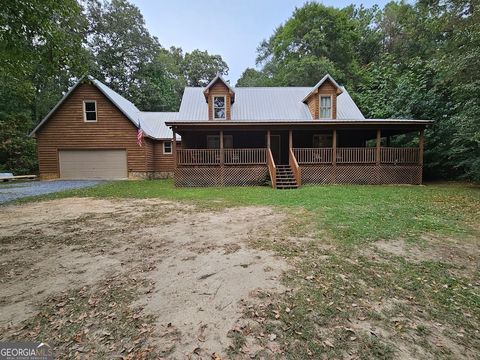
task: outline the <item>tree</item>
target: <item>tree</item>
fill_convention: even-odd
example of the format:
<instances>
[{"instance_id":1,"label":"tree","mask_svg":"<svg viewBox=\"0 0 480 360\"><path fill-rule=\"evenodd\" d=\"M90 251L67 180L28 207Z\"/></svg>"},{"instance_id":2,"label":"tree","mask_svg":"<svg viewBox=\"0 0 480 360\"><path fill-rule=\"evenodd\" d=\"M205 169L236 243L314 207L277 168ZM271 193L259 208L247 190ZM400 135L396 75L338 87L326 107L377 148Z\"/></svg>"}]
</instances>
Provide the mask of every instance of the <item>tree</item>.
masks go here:
<instances>
[{"instance_id":1,"label":"tree","mask_svg":"<svg viewBox=\"0 0 480 360\"><path fill-rule=\"evenodd\" d=\"M450 10L445 17L445 28L450 35L446 40L446 50L442 62L442 75L447 78L453 93L453 102L452 107L454 111L451 121L450 131L453 131L453 139L450 150L450 161L455 162L456 174L465 177L480 181L480 52L480 15L475 3L467 0L451 0L446 5Z\"/></svg>"},{"instance_id":2,"label":"tree","mask_svg":"<svg viewBox=\"0 0 480 360\"><path fill-rule=\"evenodd\" d=\"M33 171L35 164L34 141L28 137L28 133L34 126L51 108L71 82L73 78L84 71L86 54L82 46L86 28L81 12L81 8L75 0L19 0L5 2L0 9L1 32L0 37L0 167L6 170L23 173Z\"/></svg>"},{"instance_id":3,"label":"tree","mask_svg":"<svg viewBox=\"0 0 480 360\"><path fill-rule=\"evenodd\" d=\"M314 85L325 73L329 73L340 81L354 81L357 74L357 62L355 50L355 44L360 40L355 30L355 23L351 17L352 8L338 9L314 2L310 2L295 10L290 19L276 29L274 33L269 39L262 42L258 49L257 64L264 66L263 71L273 79L275 84L285 86Z\"/></svg>"},{"instance_id":4,"label":"tree","mask_svg":"<svg viewBox=\"0 0 480 360\"><path fill-rule=\"evenodd\" d=\"M139 76L145 66L149 66L158 54L160 45L155 37L151 36L146 27L143 16L138 8L125 0L114 0L102 3L96 0L91 0L86 5L86 15L90 19L89 34L87 41L87 46L93 57L89 71L91 75L105 83L114 90L133 101L132 88L138 87L141 82Z\"/></svg>"},{"instance_id":5,"label":"tree","mask_svg":"<svg viewBox=\"0 0 480 360\"><path fill-rule=\"evenodd\" d=\"M242 74L237 82L236 87L245 87L266 86L270 86L274 84L271 78L269 78L265 72L261 71L251 68L247 68Z\"/></svg>"},{"instance_id":6,"label":"tree","mask_svg":"<svg viewBox=\"0 0 480 360\"><path fill-rule=\"evenodd\" d=\"M0 9L0 78L0 169L23 173L35 171L35 152L34 141L27 135L58 101L71 85L83 75L90 74L135 103L143 111L177 111L185 84L201 85L215 76L216 72L228 74L228 66L219 55L213 55L197 50L184 55L181 48L163 49L156 38L149 34L140 10L126 0L114 0L101 2L97 0L27 0L6 1Z\"/></svg>"},{"instance_id":7,"label":"tree","mask_svg":"<svg viewBox=\"0 0 480 360\"><path fill-rule=\"evenodd\" d=\"M224 61L220 55L211 55L206 51L195 50L190 53L186 53L181 63L181 67L188 86L205 86L219 73L222 75L228 75L229 68L225 61Z\"/></svg>"},{"instance_id":8,"label":"tree","mask_svg":"<svg viewBox=\"0 0 480 360\"><path fill-rule=\"evenodd\" d=\"M307 3L294 11L291 17L274 31L271 37L261 43L257 51L257 65L261 66L260 70L246 69L237 83L241 86L301 85L311 86L327 72L351 89L351 93L367 117L382 118L400 118L431 119L435 121L426 133L425 169L427 177L444 178L464 178L480 180L480 119L480 17L476 2L468 0L418 0L415 4L402 1L388 3L383 9L348 6L342 9L329 8L317 3ZM410 144L410 137L399 137L404 144Z\"/></svg>"},{"instance_id":9,"label":"tree","mask_svg":"<svg viewBox=\"0 0 480 360\"><path fill-rule=\"evenodd\" d=\"M162 62L160 57L157 57L150 63L143 65L137 74L137 80L134 86L131 87L129 93L137 107L145 111L177 111L180 103L181 93L183 89L179 89L179 85L185 82L174 76L168 72L164 63Z\"/></svg>"},{"instance_id":10,"label":"tree","mask_svg":"<svg viewBox=\"0 0 480 360\"><path fill-rule=\"evenodd\" d=\"M143 111L161 111L174 110L178 107L184 86L204 86L219 72L223 74L228 74L228 66L219 55L211 55L205 51L195 50L190 53L183 54L182 49L173 47L169 50L163 49L156 38L149 33L146 27L144 19L139 9L125 0L113 0L109 2L101 3L96 0L89 0L86 5L87 16L91 21L87 45L91 53L90 73L116 91L138 105Z\"/></svg>"}]
</instances>

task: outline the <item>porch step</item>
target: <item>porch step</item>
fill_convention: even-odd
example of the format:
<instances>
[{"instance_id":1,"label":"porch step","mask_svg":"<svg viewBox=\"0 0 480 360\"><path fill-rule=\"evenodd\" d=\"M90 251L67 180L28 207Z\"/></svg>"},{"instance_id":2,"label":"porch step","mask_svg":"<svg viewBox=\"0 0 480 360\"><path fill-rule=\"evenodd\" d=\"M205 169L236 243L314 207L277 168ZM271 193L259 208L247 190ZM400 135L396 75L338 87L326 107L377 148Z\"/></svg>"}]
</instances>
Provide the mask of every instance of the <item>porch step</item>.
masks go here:
<instances>
[{"instance_id":1,"label":"porch step","mask_svg":"<svg viewBox=\"0 0 480 360\"><path fill-rule=\"evenodd\" d=\"M279 189L293 189L298 188L298 185L296 181L295 177L291 168L289 165L277 165L276 168L276 188Z\"/></svg>"}]
</instances>

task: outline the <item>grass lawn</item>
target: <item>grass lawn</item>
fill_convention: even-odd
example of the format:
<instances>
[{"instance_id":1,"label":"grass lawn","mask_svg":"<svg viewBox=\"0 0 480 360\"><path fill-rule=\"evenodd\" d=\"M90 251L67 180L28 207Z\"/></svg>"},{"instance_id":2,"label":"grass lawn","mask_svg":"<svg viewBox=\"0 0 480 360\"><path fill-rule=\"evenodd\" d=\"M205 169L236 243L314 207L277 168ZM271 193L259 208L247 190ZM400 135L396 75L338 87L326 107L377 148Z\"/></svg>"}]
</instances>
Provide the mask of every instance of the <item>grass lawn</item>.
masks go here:
<instances>
[{"instance_id":1,"label":"grass lawn","mask_svg":"<svg viewBox=\"0 0 480 360\"><path fill-rule=\"evenodd\" d=\"M324 232L342 243L351 244L401 237L410 240L418 240L419 235L426 232L447 235L471 235L473 230L470 225L478 224L480 217L480 187L471 185L457 184L422 186L387 186L343 185L307 186L291 191L280 191L267 187L175 188L171 180L158 180L154 181L121 181L109 183L90 188L61 192L36 198L45 199L72 197L125 198L160 198L175 201L184 201L193 202L201 207L214 209L224 207L247 205L264 205L285 207L292 210L305 209L311 222L315 223L318 231Z\"/></svg>"},{"instance_id":2,"label":"grass lawn","mask_svg":"<svg viewBox=\"0 0 480 360\"><path fill-rule=\"evenodd\" d=\"M424 186L371 186L341 185L305 186L297 190L281 191L265 187L241 188L174 188L171 181L124 181L103 184L92 188L69 191L41 197L33 200L72 197L116 198L155 198L192 203L201 211L219 211L227 207L258 205L274 206L288 214L283 234L270 234L258 229L258 235L248 240L251 247L272 251L286 259L292 268L283 277L284 286L292 290L281 294L259 293L256 303L244 309L245 326L231 331L232 344L228 350L231 357L242 358L244 349L254 340L266 349L274 347L279 358L382 358L477 358L480 351L480 191L478 186L463 184L435 184Z\"/></svg>"}]
</instances>

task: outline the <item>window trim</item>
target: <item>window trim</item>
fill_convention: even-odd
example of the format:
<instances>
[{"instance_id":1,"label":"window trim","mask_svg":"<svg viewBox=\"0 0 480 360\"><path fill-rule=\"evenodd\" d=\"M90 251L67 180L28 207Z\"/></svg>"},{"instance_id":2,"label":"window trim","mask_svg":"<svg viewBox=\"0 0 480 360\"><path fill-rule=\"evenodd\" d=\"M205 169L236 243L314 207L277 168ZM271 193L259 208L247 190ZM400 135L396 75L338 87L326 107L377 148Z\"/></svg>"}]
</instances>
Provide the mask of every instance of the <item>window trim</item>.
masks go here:
<instances>
[{"instance_id":1,"label":"window trim","mask_svg":"<svg viewBox=\"0 0 480 360\"><path fill-rule=\"evenodd\" d=\"M227 118L227 96L225 95L212 95L212 105L213 119L216 120L226 120ZM224 100L224 104L225 116L221 118L220 117L216 117L215 108L216 110L215 103L215 98L220 98L221 96Z\"/></svg>"},{"instance_id":2,"label":"window trim","mask_svg":"<svg viewBox=\"0 0 480 360\"><path fill-rule=\"evenodd\" d=\"M83 100L83 114L84 122L97 122L98 118L98 111L97 104L96 100ZM95 105L95 120L88 120L87 117L86 103L94 103ZM94 111L88 111L88 113L92 113Z\"/></svg>"},{"instance_id":3,"label":"window trim","mask_svg":"<svg viewBox=\"0 0 480 360\"><path fill-rule=\"evenodd\" d=\"M168 155L174 154L173 153L173 142L171 141L164 141L163 144L163 154ZM166 150L166 143L170 143L170 150L168 153Z\"/></svg>"},{"instance_id":4,"label":"window trim","mask_svg":"<svg viewBox=\"0 0 480 360\"><path fill-rule=\"evenodd\" d=\"M212 134L211 135L207 135L207 149L220 149L220 135L216 135ZM208 140L213 138L218 138L219 147L217 148L212 148L208 147L210 141ZM230 148L233 148L233 135L229 134L224 134L223 137L224 145L224 149L228 149L231 147L225 147L226 140L227 138L231 139L231 143L232 147Z\"/></svg>"},{"instance_id":5,"label":"window trim","mask_svg":"<svg viewBox=\"0 0 480 360\"><path fill-rule=\"evenodd\" d=\"M320 94L319 97L319 119L333 119L333 99L332 95L328 95ZM330 113L328 117L322 117L322 98L330 98L330 105L329 110L330 108Z\"/></svg>"},{"instance_id":6,"label":"window trim","mask_svg":"<svg viewBox=\"0 0 480 360\"><path fill-rule=\"evenodd\" d=\"M317 148L329 148L333 146L333 134L323 133L317 133L312 135L312 147ZM328 146L318 146L316 147L314 146L315 142L315 138L318 138L318 145L320 145L320 140L323 136L326 140L327 139L331 138L332 145L330 147Z\"/></svg>"}]
</instances>

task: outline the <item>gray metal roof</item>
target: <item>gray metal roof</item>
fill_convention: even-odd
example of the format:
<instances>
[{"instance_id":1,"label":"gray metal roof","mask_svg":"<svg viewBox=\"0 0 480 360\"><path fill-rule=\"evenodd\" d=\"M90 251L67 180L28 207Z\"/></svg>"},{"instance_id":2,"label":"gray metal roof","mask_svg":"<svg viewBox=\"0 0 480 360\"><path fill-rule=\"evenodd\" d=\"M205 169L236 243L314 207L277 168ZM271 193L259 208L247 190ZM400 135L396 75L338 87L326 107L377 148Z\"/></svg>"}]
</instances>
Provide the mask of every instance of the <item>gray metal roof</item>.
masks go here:
<instances>
[{"instance_id":1,"label":"gray metal roof","mask_svg":"<svg viewBox=\"0 0 480 360\"><path fill-rule=\"evenodd\" d=\"M141 118L140 111L135 105L113 90L101 82L89 76L89 78L96 87L108 98L116 105L118 109L134 123L138 128L139 122Z\"/></svg>"},{"instance_id":2,"label":"gray metal roof","mask_svg":"<svg viewBox=\"0 0 480 360\"><path fill-rule=\"evenodd\" d=\"M232 105L231 111L232 119L227 121L231 124L284 122L303 123L313 119L307 105L301 101L306 94L312 91L311 87L238 87L233 89L236 95L236 100ZM184 93L179 112L142 112L132 103L96 79L89 77L87 78L137 127L141 126L147 136L156 139L170 139L173 133L165 123L190 123L213 122L208 120L208 105L205 100L204 93L205 88L199 87L186 87ZM339 88L343 91L337 98L337 120L325 120L326 125L329 121L338 122L386 122L393 121L398 122L402 120L386 119L365 119L363 115L344 87ZM83 77L72 87L30 134L32 136L51 116L73 91L83 81ZM407 122L411 122L416 120L403 120ZM323 81L330 77L326 76ZM180 140L179 135L176 140Z\"/></svg>"},{"instance_id":3,"label":"gray metal roof","mask_svg":"<svg viewBox=\"0 0 480 360\"><path fill-rule=\"evenodd\" d=\"M101 82L88 75L88 79L138 128L140 124L146 136L156 139L172 139L172 132L165 124L166 121L174 121L178 113L170 112L142 112L131 102ZM85 79L83 77L75 83L63 97L35 128L30 134L32 137L36 132L53 114L58 108L81 83Z\"/></svg>"},{"instance_id":4,"label":"gray metal roof","mask_svg":"<svg viewBox=\"0 0 480 360\"><path fill-rule=\"evenodd\" d=\"M354 126L365 126L382 124L383 125L427 125L433 123L433 120L403 119L344 119L340 120L334 119L322 119L322 121L303 120L299 119L295 120L287 120L257 121L227 121L223 120L191 121L180 121L166 122L167 126L183 125L203 127L215 127L222 126L226 128L241 128L247 126L258 126L259 128L266 127L273 125L278 126L292 127L292 125L297 126L304 126L327 127L334 125L356 124Z\"/></svg>"},{"instance_id":5,"label":"gray metal roof","mask_svg":"<svg viewBox=\"0 0 480 360\"><path fill-rule=\"evenodd\" d=\"M157 139L172 139L173 134L171 129L165 125L165 122L170 121L175 121L177 117L178 113L176 112L141 112L141 124L142 128L145 132L153 135ZM177 135L176 139L181 141L181 136Z\"/></svg>"},{"instance_id":6,"label":"gray metal roof","mask_svg":"<svg viewBox=\"0 0 480 360\"><path fill-rule=\"evenodd\" d=\"M234 89L236 96L235 102L231 108L231 119L234 121L296 121L311 120L312 117L307 105L301 101L307 92L311 91L312 87L238 87ZM185 89L180 108L176 122L208 121L208 105L203 94L204 88L198 87L187 87ZM356 119L361 120L365 118L348 93L345 88L341 87L343 93L337 97L337 119Z\"/></svg>"}]
</instances>

